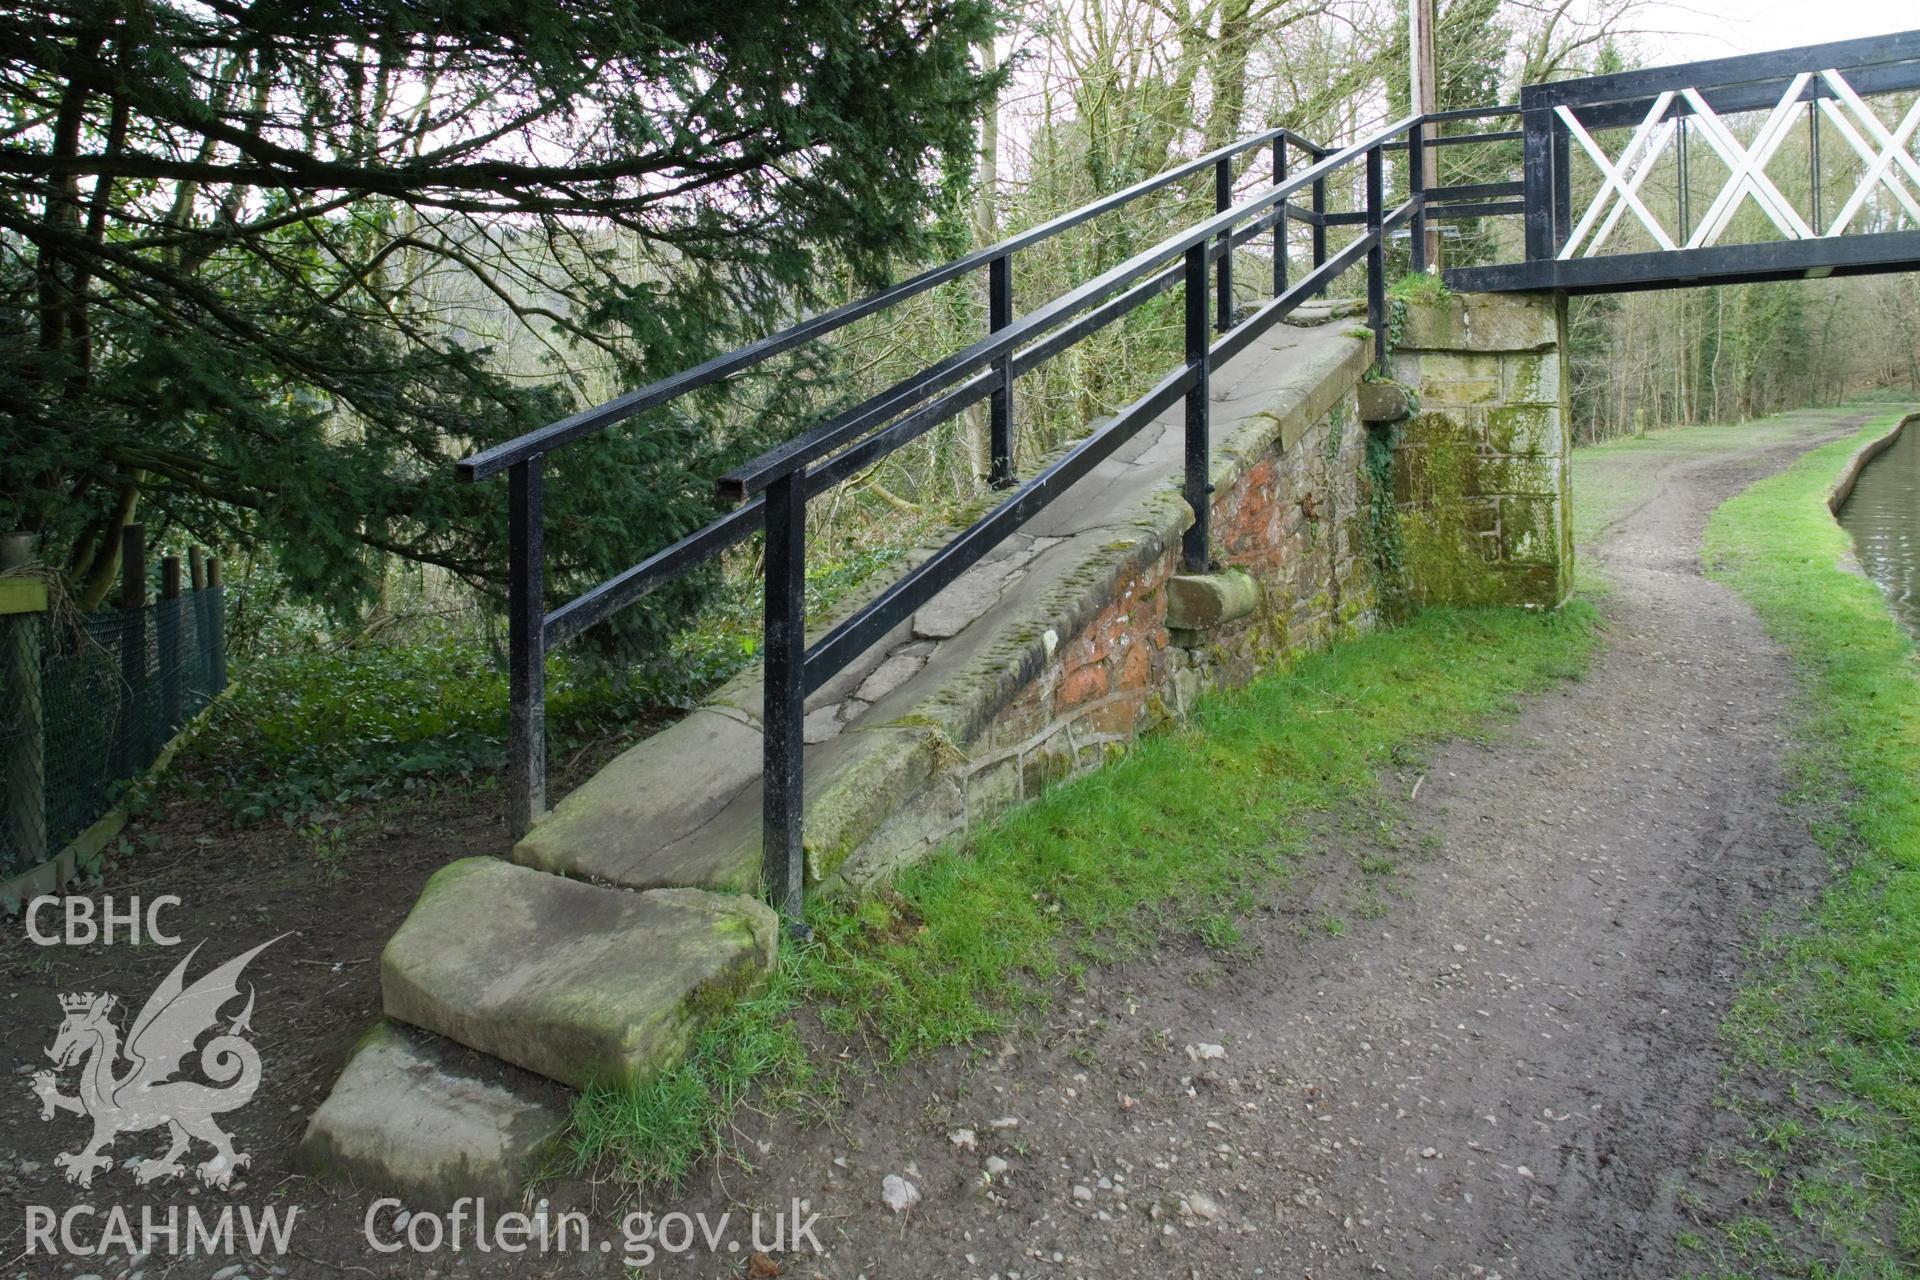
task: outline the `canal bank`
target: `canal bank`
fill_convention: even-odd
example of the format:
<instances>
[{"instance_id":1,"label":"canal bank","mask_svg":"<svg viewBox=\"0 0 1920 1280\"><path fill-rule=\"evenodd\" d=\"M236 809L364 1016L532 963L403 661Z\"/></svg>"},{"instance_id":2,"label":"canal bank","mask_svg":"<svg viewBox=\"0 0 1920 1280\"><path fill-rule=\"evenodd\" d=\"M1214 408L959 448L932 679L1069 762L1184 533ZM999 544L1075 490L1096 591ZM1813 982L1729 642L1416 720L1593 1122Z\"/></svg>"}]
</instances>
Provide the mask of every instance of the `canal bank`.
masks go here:
<instances>
[{"instance_id":1,"label":"canal bank","mask_svg":"<svg viewBox=\"0 0 1920 1280\"><path fill-rule=\"evenodd\" d=\"M1753 606L1771 638L1788 652L1803 696L1794 703L1787 756L1793 811L1819 845L1834 874L1804 919L1782 916L1745 979L1724 1027L1736 1058L1724 1098L1746 1132L1743 1140L1716 1155L1700 1177L1740 1192L1689 1233L1689 1243L1717 1273L1766 1273L1819 1274L1912 1275L1920 1265L1920 1147L1911 1122L1920 1112L1920 1082L1912 1047L1920 1042L1920 688L1912 637L1894 620L1881 587L1851 569L1854 538L1834 516L1898 444L1904 410L1877 410L1849 437L1825 445L1718 508L1707 529L1706 554L1712 573Z\"/></svg>"},{"instance_id":2,"label":"canal bank","mask_svg":"<svg viewBox=\"0 0 1920 1280\"><path fill-rule=\"evenodd\" d=\"M1891 430L1855 450L1829 495L1828 508L1853 540L1854 554L1864 572L1881 587L1890 610L1911 630L1920 630L1920 431L1906 430L1920 415L1900 417Z\"/></svg>"}]
</instances>

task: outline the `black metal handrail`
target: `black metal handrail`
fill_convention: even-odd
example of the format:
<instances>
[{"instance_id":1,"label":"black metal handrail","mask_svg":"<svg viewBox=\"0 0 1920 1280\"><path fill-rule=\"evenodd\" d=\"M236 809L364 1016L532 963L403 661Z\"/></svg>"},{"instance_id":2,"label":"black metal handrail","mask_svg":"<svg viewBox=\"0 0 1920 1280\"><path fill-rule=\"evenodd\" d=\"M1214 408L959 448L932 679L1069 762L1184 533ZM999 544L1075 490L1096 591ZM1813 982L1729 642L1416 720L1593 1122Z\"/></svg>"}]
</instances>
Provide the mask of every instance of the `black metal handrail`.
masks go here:
<instances>
[{"instance_id":1,"label":"black metal handrail","mask_svg":"<svg viewBox=\"0 0 1920 1280\"><path fill-rule=\"evenodd\" d=\"M1208 168L1230 161L1255 148L1274 143L1291 144L1315 157L1325 154L1325 148L1284 128L1274 128L1222 147L996 243L930 269L877 292L805 320L768 337L475 454L456 464L459 477L467 482L487 478L511 466L713 384L954 279L1058 235Z\"/></svg>"},{"instance_id":2,"label":"black metal handrail","mask_svg":"<svg viewBox=\"0 0 1920 1280\"><path fill-rule=\"evenodd\" d=\"M1383 359L1386 330L1384 247L1389 234L1411 220L1414 268L1423 269L1425 147L1406 145L1411 130L1432 122L1500 113L1493 109L1408 117L1351 146L1333 150L1278 128L1223 147L1073 212L669 378L479 453L458 464L464 480L509 474L510 820L516 837L530 828L544 806L544 661L546 650L760 529L765 529L764 768L764 885L790 922L800 917L804 872L802 829L804 699L1175 402L1186 399L1185 495L1195 518L1183 537L1182 562L1191 571L1205 571L1210 541L1209 372L1365 258L1369 323ZM989 270L989 335L731 471L716 485L719 496L744 505L550 612L544 610L543 458L555 448L706 386L982 266ZM1010 497L808 648L804 620L805 502L983 399L990 401L991 481ZM1011 402L1016 378L1178 284L1186 290L1185 362L1112 419L1023 483L1014 472ZM1212 166L1216 213L1016 319L1011 305L1012 254ZM1273 299L1236 321L1232 311L1232 251L1270 230L1274 234ZM1327 177L1357 163L1364 166L1366 196L1358 236L1335 254L1328 253ZM1259 146L1272 148L1272 184L1234 205L1232 161ZM1288 222L1295 217L1311 225L1313 269L1297 282L1289 280ZM1390 211L1385 204L1384 158L1390 149L1409 149L1407 198ZM1290 172L1290 146L1311 158L1307 168ZM1296 206L1288 197L1311 190L1311 207Z\"/></svg>"}]
</instances>

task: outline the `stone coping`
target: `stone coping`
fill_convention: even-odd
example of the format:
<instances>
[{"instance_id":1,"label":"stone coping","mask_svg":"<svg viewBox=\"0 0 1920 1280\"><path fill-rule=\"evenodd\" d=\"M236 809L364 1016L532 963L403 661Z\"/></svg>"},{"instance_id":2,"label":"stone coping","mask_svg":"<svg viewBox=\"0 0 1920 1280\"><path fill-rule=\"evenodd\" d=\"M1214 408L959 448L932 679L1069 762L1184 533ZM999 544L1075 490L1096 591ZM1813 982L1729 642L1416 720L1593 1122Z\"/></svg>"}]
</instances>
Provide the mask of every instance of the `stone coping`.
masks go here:
<instances>
[{"instance_id":1,"label":"stone coping","mask_svg":"<svg viewBox=\"0 0 1920 1280\"><path fill-rule=\"evenodd\" d=\"M1827 505L1829 512L1836 517L1851 495L1866 465L1895 444L1908 426L1920 420L1920 412L1906 413L1888 432L1863 445L1853 453L1829 491Z\"/></svg>"},{"instance_id":2,"label":"stone coping","mask_svg":"<svg viewBox=\"0 0 1920 1280\"><path fill-rule=\"evenodd\" d=\"M811 880L829 880L894 811L909 802L944 765L967 758L996 716L1039 674L1057 648L1112 602L1117 582L1164 556L1191 521L1180 491L1183 410L1177 404L833 680L809 698L805 837ZM692 715L629 749L566 798L513 850L514 861L537 869L639 889L678 885L748 893L757 889L761 854L761 674L757 665L737 676ZM1305 329L1277 325L1213 377L1213 485L1223 491L1276 446L1284 453L1356 385L1370 363L1371 345L1345 323ZM898 574L882 575L865 598L887 587ZM929 546L907 556L907 567L933 553Z\"/></svg>"}]
</instances>

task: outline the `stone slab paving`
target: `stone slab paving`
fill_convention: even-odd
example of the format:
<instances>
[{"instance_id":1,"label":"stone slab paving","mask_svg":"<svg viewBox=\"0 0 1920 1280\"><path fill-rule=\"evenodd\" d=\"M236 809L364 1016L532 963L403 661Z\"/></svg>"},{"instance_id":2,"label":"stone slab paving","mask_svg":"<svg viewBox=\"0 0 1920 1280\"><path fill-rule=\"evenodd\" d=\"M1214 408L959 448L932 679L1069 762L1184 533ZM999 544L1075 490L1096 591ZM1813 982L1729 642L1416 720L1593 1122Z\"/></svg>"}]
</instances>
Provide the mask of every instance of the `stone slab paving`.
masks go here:
<instances>
[{"instance_id":1,"label":"stone slab paving","mask_svg":"<svg viewBox=\"0 0 1920 1280\"><path fill-rule=\"evenodd\" d=\"M941 762L964 754L1053 651L1110 600L1112 583L1171 547L1192 517L1180 494L1184 411L1173 407L808 700L807 843L811 877L828 879L900 810L916 804L949 805L955 798L926 794ZM565 799L514 849L514 861L556 873L637 888L677 884L748 893L756 882L761 854L760 671L756 666L729 683L699 712L629 750ZM1214 486L1224 488L1265 449L1288 448L1354 383L1367 362L1367 347L1335 304L1320 327L1276 326L1213 377ZM931 551L923 548L870 589L876 593Z\"/></svg>"},{"instance_id":2,"label":"stone slab paving","mask_svg":"<svg viewBox=\"0 0 1920 1280\"><path fill-rule=\"evenodd\" d=\"M381 956L381 982L385 1014L570 1086L638 1080L679 1057L702 1020L760 984L775 964L778 924L773 911L753 899L679 888L638 893L582 883L488 858L468 858L438 871Z\"/></svg>"},{"instance_id":3,"label":"stone slab paving","mask_svg":"<svg viewBox=\"0 0 1920 1280\"><path fill-rule=\"evenodd\" d=\"M468 1194L515 1199L545 1148L563 1129L568 1109L565 1089L507 1076L508 1068L489 1070L447 1042L382 1021L365 1035L349 1060L331 1094L311 1118L296 1157L300 1167L312 1173L349 1180L374 1190L400 1194L417 1207L443 1205Z\"/></svg>"}]
</instances>

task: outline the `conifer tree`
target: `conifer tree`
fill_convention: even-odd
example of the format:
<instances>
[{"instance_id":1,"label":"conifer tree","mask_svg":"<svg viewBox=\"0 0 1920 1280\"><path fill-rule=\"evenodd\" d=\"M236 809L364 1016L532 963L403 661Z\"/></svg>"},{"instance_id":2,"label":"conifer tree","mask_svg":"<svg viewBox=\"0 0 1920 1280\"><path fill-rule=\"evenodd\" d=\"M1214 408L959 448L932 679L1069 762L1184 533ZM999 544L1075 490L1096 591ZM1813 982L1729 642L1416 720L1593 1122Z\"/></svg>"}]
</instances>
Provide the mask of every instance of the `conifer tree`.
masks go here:
<instances>
[{"instance_id":1,"label":"conifer tree","mask_svg":"<svg viewBox=\"0 0 1920 1280\"><path fill-rule=\"evenodd\" d=\"M23 0L0 17L0 528L30 528L88 606L105 596L124 523L137 518L207 542L271 547L298 592L348 608L368 595L385 555L434 564L478 585L504 577L502 487L457 485L451 461L606 393L665 374L754 337L820 300L824 282L873 283L931 232L952 194L940 174L971 155L978 112L996 83L969 54L991 29L990 1L698 0L259 0ZM557 588L594 581L708 518L711 475L782 429L806 385L785 378L726 404L713 395L553 457L547 537ZM504 363L482 314L508 318L542 358Z\"/></svg>"}]
</instances>

